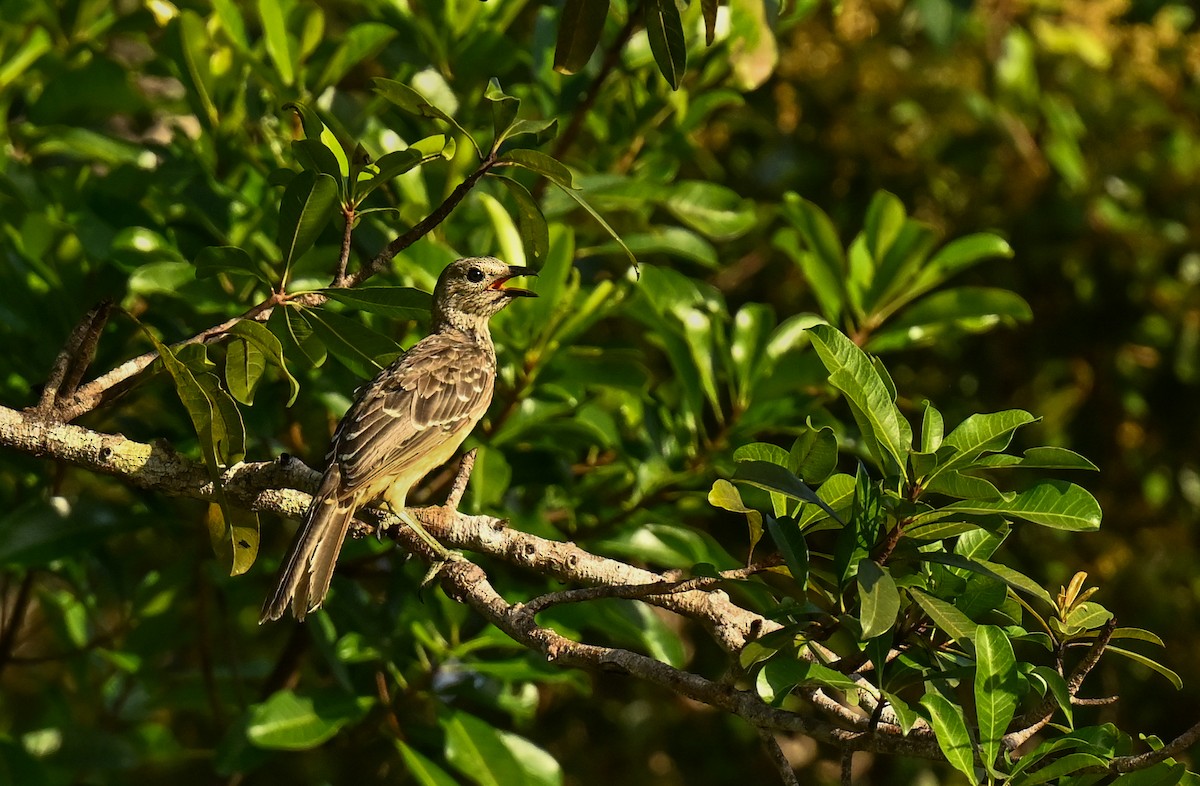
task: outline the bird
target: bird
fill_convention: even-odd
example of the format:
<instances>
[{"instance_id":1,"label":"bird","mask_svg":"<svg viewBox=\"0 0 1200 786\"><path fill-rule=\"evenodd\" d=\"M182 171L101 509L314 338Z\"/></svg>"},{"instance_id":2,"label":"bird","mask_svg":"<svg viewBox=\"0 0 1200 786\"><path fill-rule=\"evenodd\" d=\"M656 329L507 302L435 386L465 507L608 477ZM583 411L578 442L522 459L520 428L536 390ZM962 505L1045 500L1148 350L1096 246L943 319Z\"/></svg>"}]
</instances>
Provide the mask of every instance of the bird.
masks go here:
<instances>
[{"instance_id":1,"label":"bird","mask_svg":"<svg viewBox=\"0 0 1200 786\"><path fill-rule=\"evenodd\" d=\"M264 603L259 624L280 619L290 606L298 621L321 606L328 591L338 555L357 509L378 499L410 525L444 557L449 553L404 512L407 493L430 471L448 461L484 415L493 396L497 360L488 320L517 298L537 296L527 289L503 286L512 278L537 275L526 267L508 265L492 256L460 258L442 270L434 290L430 333L361 387L333 434L322 478L281 567L273 590Z\"/></svg>"}]
</instances>

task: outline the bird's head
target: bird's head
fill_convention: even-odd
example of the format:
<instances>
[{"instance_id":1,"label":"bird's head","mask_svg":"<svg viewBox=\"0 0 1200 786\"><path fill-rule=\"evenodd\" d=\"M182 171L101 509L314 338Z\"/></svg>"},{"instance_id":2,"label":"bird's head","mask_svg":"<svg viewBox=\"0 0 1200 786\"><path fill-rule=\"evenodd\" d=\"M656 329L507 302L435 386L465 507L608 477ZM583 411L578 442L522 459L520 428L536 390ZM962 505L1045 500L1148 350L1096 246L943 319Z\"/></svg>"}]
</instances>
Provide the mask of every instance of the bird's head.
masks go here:
<instances>
[{"instance_id":1,"label":"bird's head","mask_svg":"<svg viewBox=\"0 0 1200 786\"><path fill-rule=\"evenodd\" d=\"M471 257L457 260L446 267L440 275L434 291L434 323L448 322L462 329L474 329L518 297L536 297L535 293L525 289L504 286L505 282L518 276L537 276L536 272L524 267L510 266L493 257Z\"/></svg>"}]
</instances>

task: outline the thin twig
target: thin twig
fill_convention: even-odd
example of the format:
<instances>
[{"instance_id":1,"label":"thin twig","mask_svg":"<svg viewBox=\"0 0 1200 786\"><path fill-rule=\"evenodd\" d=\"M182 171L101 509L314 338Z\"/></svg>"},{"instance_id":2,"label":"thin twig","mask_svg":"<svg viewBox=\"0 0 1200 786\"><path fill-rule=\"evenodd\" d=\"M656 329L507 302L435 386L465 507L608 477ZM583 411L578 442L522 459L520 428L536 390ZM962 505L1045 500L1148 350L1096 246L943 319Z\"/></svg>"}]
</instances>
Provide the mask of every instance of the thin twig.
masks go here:
<instances>
[{"instance_id":1,"label":"thin twig","mask_svg":"<svg viewBox=\"0 0 1200 786\"><path fill-rule=\"evenodd\" d=\"M842 751L841 762L841 786L851 786L853 775L853 762L854 748L850 746L845 746Z\"/></svg>"},{"instance_id":2,"label":"thin twig","mask_svg":"<svg viewBox=\"0 0 1200 786\"><path fill-rule=\"evenodd\" d=\"M755 728L771 761L774 765L780 776L781 781L787 786L799 786L794 769L783 752L773 732L760 726Z\"/></svg>"},{"instance_id":3,"label":"thin twig","mask_svg":"<svg viewBox=\"0 0 1200 786\"><path fill-rule=\"evenodd\" d=\"M448 217L453 210L477 183L496 163L495 154L491 154L482 160L478 168L466 177L434 211L403 234L392 240L377 256L355 273L346 277L345 286L354 287L387 268L396 254L410 246L435 228Z\"/></svg>"},{"instance_id":4,"label":"thin twig","mask_svg":"<svg viewBox=\"0 0 1200 786\"><path fill-rule=\"evenodd\" d=\"M88 311L73 330L50 371L36 411L43 416L50 416L62 401L73 395L83 375L94 357L99 337L106 323L113 304L112 299L105 299Z\"/></svg>"},{"instance_id":5,"label":"thin twig","mask_svg":"<svg viewBox=\"0 0 1200 786\"><path fill-rule=\"evenodd\" d=\"M471 449L462 456L456 475L445 502L445 506L451 510L457 511L467 487L477 456L477 449Z\"/></svg>"},{"instance_id":6,"label":"thin twig","mask_svg":"<svg viewBox=\"0 0 1200 786\"><path fill-rule=\"evenodd\" d=\"M724 571L716 576L704 576L687 579L658 581L642 584L620 585L602 585L548 593L534 598L524 604L524 612L535 615L554 605L583 602L606 598L636 599L710 589L726 580L742 579L771 568L771 564L757 564L743 568Z\"/></svg>"},{"instance_id":7,"label":"thin twig","mask_svg":"<svg viewBox=\"0 0 1200 786\"><path fill-rule=\"evenodd\" d=\"M353 230L356 214L353 207L344 207L342 212L345 223L339 257L331 283L331 287L344 287L346 283L346 272L351 251Z\"/></svg>"},{"instance_id":8,"label":"thin twig","mask_svg":"<svg viewBox=\"0 0 1200 786\"><path fill-rule=\"evenodd\" d=\"M1182 753L1200 740L1200 723L1197 723L1158 750L1137 755L1118 757L1109 762L1108 770L1112 772L1123 773L1147 768L1164 760Z\"/></svg>"},{"instance_id":9,"label":"thin twig","mask_svg":"<svg viewBox=\"0 0 1200 786\"><path fill-rule=\"evenodd\" d=\"M148 367L159 357L157 351L150 351L128 361L78 388L68 399L60 399L57 415L63 422L69 422L94 409L102 403L109 390L135 376ZM235 324L245 319L266 320L272 308L281 301L278 295L273 296L250 308L241 315L206 329L191 337L172 345L173 349L197 343L206 343L219 339Z\"/></svg>"},{"instance_id":10,"label":"thin twig","mask_svg":"<svg viewBox=\"0 0 1200 786\"><path fill-rule=\"evenodd\" d=\"M23 625L25 616L30 602L34 575L33 571L27 571L23 577L14 601L11 614L6 615L5 625L0 634L0 673L13 659L13 655L17 642L17 636ZM0 598L0 604L5 599Z\"/></svg>"},{"instance_id":11,"label":"thin twig","mask_svg":"<svg viewBox=\"0 0 1200 786\"><path fill-rule=\"evenodd\" d=\"M384 709L389 728L397 739L403 739L402 728L392 703L392 698L387 685L386 676L382 670L376 670L375 675L376 690Z\"/></svg>"},{"instance_id":12,"label":"thin twig","mask_svg":"<svg viewBox=\"0 0 1200 786\"><path fill-rule=\"evenodd\" d=\"M1034 710L1018 719L1014 723L1018 730L1005 735L1003 739L1004 745L1010 750L1015 750L1048 724L1058 708L1057 701L1052 693L1048 691L1045 699ZM1086 677L1097 665L1116 629L1116 618L1109 620L1100 630L1085 656L1066 679L1068 695L1074 698Z\"/></svg>"}]
</instances>

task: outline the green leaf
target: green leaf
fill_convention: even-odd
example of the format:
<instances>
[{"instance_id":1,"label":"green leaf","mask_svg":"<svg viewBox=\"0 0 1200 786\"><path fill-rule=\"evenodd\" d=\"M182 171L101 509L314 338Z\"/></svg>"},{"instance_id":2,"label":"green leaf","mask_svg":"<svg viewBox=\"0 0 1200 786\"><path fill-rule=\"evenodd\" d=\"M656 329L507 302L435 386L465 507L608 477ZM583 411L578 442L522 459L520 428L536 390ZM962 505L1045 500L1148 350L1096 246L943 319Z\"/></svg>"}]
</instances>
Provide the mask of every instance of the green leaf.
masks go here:
<instances>
[{"instance_id":1,"label":"green leaf","mask_svg":"<svg viewBox=\"0 0 1200 786\"><path fill-rule=\"evenodd\" d=\"M845 588L856 575L860 561L869 555L882 535L885 517L882 505L882 496L877 485L873 483L863 464L859 462L856 472L852 513L849 523L838 533L833 554L833 572L838 581L839 588Z\"/></svg>"},{"instance_id":2,"label":"green leaf","mask_svg":"<svg viewBox=\"0 0 1200 786\"><path fill-rule=\"evenodd\" d=\"M280 690L265 701L252 707L247 732L248 739L258 747L282 750L305 750L314 748L330 739L344 726L359 721L374 702L370 699L341 694L320 693L309 696L298 695L290 690Z\"/></svg>"},{"instance_id":3,"label":"green leaf","mask_svg":"<svg viewBox=\"0 0 1200 786\"><path fill-rule=\"evenodd\" d=\"M260 349L244 340L238 339L229 343L226 352L225 375L229 392L237 401L248 406L253 404L253 393L266 367L266 360Z\"/></svg>"},{"instance_id":4,"label":"green leaf","mask_svg":"<svg viewBox=\"0 0 1200 786\"><path fill-rule=\"evenodd\" d=\"M1011 258L1014 252L1007 242L994 234L980 233L956 239L947 244L935 254L921 270L911 290L912 297L930 290L954 275L988 258Z\"/></svg>"},{"instance_id":5,"label":"green leaf","mask_svg":"<svg viewBox=\"0 0 1200 786\"><path fill-rule=\"evenodd\" d=\"M1066 469L1099 471L1098 467L1088 459L1077 453L1068 449L1059 447L1034 447L1025 451L1022 457L1000 454L981 457L975 464L981 467L1013 467L1047 469Z\"/></svg>"},{"instance_id":6,"label":"green leaf","mask_svg":"<svg viewBox=\"0 0 1200 786\"><path fill-rule=\"evenodd\" d=\"M671 226L652 226L647 231L624 235L622 239L623 246L615 240L579 250L579 257L616 253L626 248L637 257L651 254L665 254L715 269L720 265L714 246L696 233L681 227Z\"/></svg>"},{"instance_id":7,"label":"green leaf","mask_svg":"<svg viewBox=\"0 0 1200 786\"><path fill-rule=\"evenodd\" d=\"M706 181L693 181L687 180L676 183L664 203L664 207L683 223L714 240L721 241L736 239L754 227L757 219L753 202L740 196L729 187ZM658 0L673 5L674 0Z\"/></svg>"},{"instance_id":8,"label":"green leaf","mask_svg":"<svg viewBox=\"0 0 1200 786\"><path fill-rule=\"evenodd\" d=\"M702 15L705 23L705 34L706 46L711 46L715 38L715 31L719 0L701 0Z\"/></svg>"},{"instance_id":9,"label":"green leaf","mask_svg":"<svg viewBox=\"0 0 1200 786\"><path fill-rule=\"evenodd\" d=\"M1010 443L1013 433L1022 426L1035 422L1037 418L1023 410L1015 409L995 413L973 414L963 421L945 437L939 450L948 452L951 447L955 452L946 460L936 466L935 473L972 467L983 453L1003 451Z\"/></svg>"},{"instance_id":10,"label":"green leaf","mask_svg":"<svg viewBox=\"0 0 1200 786\"><path fill-rule=\"evenodd\" d=\"M1010 498L991 501L983 500L966 500L950 504L935 512L939 514L959 512L980 513L996 513L1019 518L1051 528L1070 531L1094 531L1100 528L1102 512L1096 499L1083 488L1069 482L1044 478L1027 489L1015 494Z\"/></svg>"},{"instance_id":11,"label":"green leaf","mask_svg":"<svg viewBox=\"0 0 1200 786\"><path fill-rule=\"evenodd\" d=\"M907 735L920 717L918 713L905 702L898 697L886 691L882 691L883 695L895 714L903 735Z\"/></svg>"},{"instance_id":12,"label":"green leaf","mask_svg":"<svg viewBox=\"0 0 1200 786\"><path fill-rule=\"evenodd\" d=\"M540 208L528 190L521 184L514 180L500 175L491 175L507 189L517 204L517 224L527 257L535 268L540 268L545 263L549 249L549 234L547 222Z\"/></svg>"},{"instance_id":13,"label":"green leaf","mask_svg":"<svg viewBox=\"0 0 1200 786\"><path fill-rule=\"evenodd\" d=\"M282 371L290 386L291 394L286 406L290 407L295 401L300 389L299 383L286 367L283 355L282 346L278 338L264 326L256 321L244 319L238 321L225 332L239 338L256 348L271 362Z\"/></svg>"},{"instance_id":14,"label":"green leaf","mask_svg":"<svg viewBox=\"0 0 1200 786\"><path fill-rule=\"evenodd\" d=\"M835 227L827 215L813 203L801 198L795 193L790 192L784 195L783 214L796 230L808 253L802 254L797 244L786 234L776 236L776 243L784 242L784 250L793 249L792 257L799 263L806 278L815 291L822 306L822 313L833 323L839 319L843 305L843 283L849 273L844 252Z\"/></svg>"},{"instance_id":15,"label":"green leaf","mask_svg":"<svg viewBox=\"0 0 1200 786\"><path fill-rule=\"evenodd\" d=\"M1014 716L1022 693L1015 655L1011 643L1001 629L992 625L979 625L975 632L976 669L974 693L981 751L985 766L990 770L995 766L1002 750L1002 740Z\"/></svg>"},{"instance_id":16,"label":"green leaf","mask_svg":"<svg viewBox=\"0 0 1200 786\"><path fill-rule=\"evenodd\" d=\"M741 307L734 316L732 333L730 339L730 357L736 377L736 400L742 410L748 408L755 385L762 372L765 354L774 319L772 309L764 304L748 303Z\"/></svg>"},{"instance_id":17,"label":"green leaf","mask_svg":"<svg viewBox=\"0 0 1200 786\"><path fill-rule=\"evenodd\" d=\"M862 637L864 641L886 633L894 625L900 609L900 598L899 593L887 567L882 566L867 557L858 562L857 576L860 611L859 617L862 627Z\"/></svg>"},{"instance_id":18,"label":"green leaf","mask_svg":"<svg viewBox=\"0 0 1200 786\"><path fill-rule=\"evenodd\" d=\"M736 462L753 461L764 461L784 466L788 465L788 453L781 448L775 445L767 443L752 443L742 446L735 450L733 457ZM782 493L771 491L770 495L773 509L775 516L782 516L787 514L789 509L788 498Z\"/></svg>"},{"instance_id":19,"label":"green leaf","mask_svg":"<svg viewBox=\"0 0 1200 786\"><path fill-rule=\"evenodd\" d=\"M928 345L963 335L984 332L1001 325L1011 326L1032 320L1032 310L1026 301L1015 293L1003 289L979 287L962 287L941 291L930 295L907 309L874 334L867 343L867 350L874 352L884 352Z\"/></svg>"},{"instance_id":20,"label":"green leaf","mask_svg":"<svg viewBox=\"0 0 1200 786\"><path fill-rule=\"evenodd\" d=\"M839 331L828 325L816 325L807 331L815 349L829 372L831 384L845 394L864 437L886 472L897 472L903 476L907 470L906 460L912 441L911 429L891 398L888 388L873 366L868 356Z\"/></svg>"},{"instance_id":21,"label":"green leaf","mask_svg":"<svg viewBox=\"0 0 1200 786\"><path fill-rule=\"evenodd\" d=\"M798 657L789 657L785 652L767 661L756 677L756 689L764 701L778 705L794 688L812 685L850 692L856 692L860 686L847 676L824 665Z\"/></svg>"},{"instance_id":22,"label":"green leaf","mask_svg":"<svg viewBox=\"0 0 1200 786\"><path fill-rule=\"evenodd\" d=\"M999 500L1006 497L992 483L982 478L964 474L955 470L938 474L925 484L923 491L941 494L961 499L982 500Z\"/></svg>"},{"instance_id":23,"label":"green leaf","mask_svg":"<svg viewBox=\"0 0 1200 786\"><path fill-rule=\"evenodd\" d=\"M1031 677L1040 681L1055 699L1066 718L1068 726L1073 726L1073 707L1069 690L1064 677L1051 667L1043 665L1035 667L1032 671Z\"/></svg>"},{"instance_id":24,"label":"green leaf","mask_svg":"<svg viewBox=\"0 0 1200 786\"><path fill-rule=\"evenodd\" d=\"M977 624L951 604L937 598L913 587L909 587L905 589L912 599L917 602L937 627L961 645L973 639L976 632Z\"/></svg>"},{"instance_id":25,"label":"green leaf","mask_svg":"<svg viewBox=\"0 0 1200 786\"><path fill-rule=\"evenodd\" d=\"M930 402L925 402L921 434L922 438L920 450L925 453L934 453L940 448L944 437L944 423L942 415Z\"/></svg>"},{"instance_id":26,"label":"green leaf","mask_svg":"<svg viewBox=\"0 0 1200 786\"><path fill-rule=\"evenodd\" d=\"M1038 598L1048 605L1053 605L1053 600L1047 591L1027 576L1003 564L977 559L972 559L961 554L930 551L917 554L920 560L963 569L1000 580L1014 589Z\"/></svg>"},{"instance_id":27,"label":"green leaf","mask_svg":"<svg viewBox=\"0 0 1200 786\"><path fill-rule=\"evenodd\" d=\"M230 246L204 247L195 257L195 277L199 279L216 277L220 273L242 276L250 276L270 285L270 281L252 260L248 253L239 247Z\"/></svg>"},{"instance_id":28,"label":"green leaf","mask_svg":"<svg viewBox=\"0 0 1200 786\"><path fill-rule=\"evenodd\" d=\"M1023 773L1007 782L1013 786L1032 786L1053 781L1086 768L1099 768L1103 771L1107 769L1108 761L1092 754L1086 753L1070 753L1054 760L1045 766L1032 772Z\"/></svg>"},{"instance_id":29,"label":"green leaf","mask_svg":"<svg viewBox=\"0 0 1200 786\"><path fill-rule=\"evenodd\" d=\"M646 0L642 3L643 19L651 50L662 74L674 90L678 89L686 68L687 52L680 14L674 0Z\"/></svg>"},{"instance_id":30,"label":"green leaf","mask_svg":"<svg viewBox=\"0 0 1200 786\"><path fill-rule=\"evenodd\" d=\"M258 10L263 25L264 39L267 52L284 84L289 85L293 84L295 77L293 66L294 58L287 33L283 10L279 0L258 0Z\"/></svg>"},{"instance_id":31,"label":"green leaf","mask_svg":"<svg viewBox=\"0 0 1200 786\"><path fill-rule=\"evenodd\" d=\"M445 735L445 755L448 762L458 771L480 786L506 786L525 783L523 769L511 750L505 745L498 730L481 719L463 712L454 711L444 715L438 719Z\"/></svg>"},{"instance_id":32,"label":"green leaf","mask_svg":"<svg viewBox=\"0 0 1200 786\"><path fill-rule=\"evenodd\" d=\"M1166 761L1162 761L1146 769L1122 774L1113 782L1113 786L1176 786L1187 773L1187 765L1181 762L1174 763Z\"/></svg>"},{"instance_id":33,"label":"green leaf","mask_svg":"<svg viewBox=\"0 0 1200 786\"><path fill-rule=\"evenodd\" d=\"M324 364L327 357L326 347L314 333L311 324L301 309L284 306L281 310L284 320L283 331L276 331L288 338L297 351L314 367L319 367Z\"/></svg>"},{"instance_id":34,"label":"green leaf","mask_svg":"<svg viewBox=\"0 0 1200 786\"><path fill-rule=\"evenodd\" d=\"M907 216L903 203L894 195L884 190L879 190L873 195L864 219L863 233L867 248L876 263L882 265L886 255L904 226Z\"/></svg>"},{"instance_id":35,"label":"green leaf","mask_svg":"<svg viewBox=\"0 0 1200 786\"><path fill-rule=\"evenodd\" d=\"M809 554L806 541L795 522L787 517L776 518L769 515L766 519L767 529L783 558L801 594L807 590L809 566Z\"/></svg>"},{"instance_id":36,"label":"green leaf","mask_svg":"<svg viewBox=\"0 0 1200 786\"><path fill-rule=\"evenodd\" d=\"M1091 601L1086 601L1073 606L1064 622L1067 627L1085 630L1094 630L1108 622L1114 616L1111 612L1098 603Z\"/></svg>"},{"instance_id":37,"label":"green leaf","mask_svg":"<svg viewBox=\"0 0 1200 786\"><path fill-rule=\"evenodd\" d=\"M217 504L210 507L209 530L218 553L222 555L226 546L231 550L231 575L239 575L249 569L257 555L259 536L257 514L237 509L229 504L220 481L224 468L243 459L245 440L244 426L236 406L226 392L221 390L212 374L203 374L199 378L151 333L143 328L158 353L195 428L208 473L213 482Z\"/></svg>"},{"instance_id":38,"label":"green leaf","mask_svg":"<svg viewBox=\"0 0 1200 786\"><path fill-rule=\"evenodd\" d=\"M746 515L749 531L749 550L751 554L763 535L763 517L762 513L745 505L737 488L727 480L719 479L713 483L708 495L708 500L711 505L731 512L740 513Z\"/></svg>"},{"instance_id":39,"label":"green leaf","mask_svg":"<svg viewBox=\"0 0 1200 786\"><path fill-rule=\"evenodd\" d=\"M306 170L297 175L285 189L280 205L279 218L278 244L283 253L285 269L284 279L286 283L291 266L311 247L332 216L337 203L338 189L336 181L331 176Z\"/></svg>"},{"instance_id":40,"label":"green leaf","mask_svg":"<svg viewBox=\"0 0 1200 786\"><path fill-rule=\"evenodd\" d=\"M799 526L803 529L823 518L830 516L829 510L837 511L846 509L854 502L856 482L854 477L846 474L835 474L828 478L817 491L817 495L824 505L806 505L802 508L798 522ZM835 520L841 523L841 519L834 516Z\"/></svg>"},{"instance_id":41,"label":"green leaf","mask_svg":"<svg viewBox=\"0 0 1200 786\"><path fill-rule=\"evenodd\" d=\"M572 74L582 69L588 62L599 41L609 9L609 0L566 0L559 22L553 69L561 73Z\"/></svg>"},{"instance_id":42,"label":"green leaf","mask_svg":"<svg viewBox=\"0 0 1200 786\"><path fill-rule=\"evenodd\" d=\"M319 139L306 139L294 140L291 144L293 154L303 169L326 174L332 177L340 184L340 167L337 156Z\"/></svg>"},{"instance_id":43,"label":"green leaf","mask_svg":"<svg viewBox=\"0 0 1200 786\"><path fill-rule=\"evenodd\" d=\"M815 492L786 468L773 463L755 460L739 462L733 480L783 494L794 499L814 503L828 515L840 520L836 512Z\"/></svg>"},{"instance_id":44,"label":"green leaf","mask_svg":"<svg viewBox=\"0 0 1200 786\"><path fill-rule=\"evenodd\" d=\"M338 47L326 63L316 84L326 86L335 85L352 69L360 63L374 59L397 34L397 28L392 25L378 22L364 22L352 26L340 36Z\"/></svg>"},{"instance_id":45,"label":"green leaf","mask_svg":"<svg viewBox=\"0 0 1200 786\"><path fill-rule=\"evenodd\" d=\"M970 783L977 783L974 771L974 755L970 737L966 725L962 710L939 693L930 691L923 696L920 703L929 711L931 725L934 731L939 746L949 763L965 775Z\"/></svg>"},{"instance_id":46,"label":"green leaf","mask_svg":"<svg viewBox=\"0 0 1200 786\"><path fill-rule=\"evenodd\" d=\"M403 352L392 340L352 319L324 310L306 310L314 334L318 336L330 353L354 373L363 378L371 378Z\"/></svg>"},{"instance_id":47,"label":"green leaf","mask_svg":"<svg viewBox=\"0 0 1200 786\"><path fill-rule=\"evenodd\" d=\"M1119 654L1152 670L1163 676L1178 690L1182 690L1183 683L1178 674L1165 666L1146 656L1136 652L1109 644L1105 651Z\"/></svg>"},{"instance_id":48,"label":"green leaf","mask_svg":"<svg viewBox=\"0 0 1200 786\"><path fill-rule=\"evenodd\" d=\"M625 253L635 269L639 266L637 260L632 251L623 240L600 214L575 190L556 182L567 195L577 203L596 220L599 225L609 234ZM522 151L526 153L535 151ZM521 151L509 151L513 152L523 152Z\"/></svg>"},{"instance_id":49,"label":"green leaf","mask_svg":"<svg viewBox=\"0 0 1200 786\"><path fill-rule=\"evenodd\" d=\"M378 94L404 111L420 116L440 120L470 141L481 159L484 157L473 137L446 111L436 105L415 89L395 80L376 77L372 81L372 87Z\"/></svg>"},{"instance_id":50,"label":"green leaf","mask_svg":"<svg viewBox=\"0 0 1200 786\"><path fill-rule=\"evenodd\" d=\"M210 57L205 44L210 38L207 33L204 20L192 9L184 9L180 15L176 28L182 56L186 66L186 73L192 89L188 92L196 97L202 111L198 113L203 119L207 120L210 127L215 127L219 119L218 113L212 98L213 90L213 77L210 65Z\"/></svg>"},{"instance_id":51,"label":"green leaf","mask_svg":"<svg viewBox=\"0 0 1200 786\"><path fill-rule=\"evenodd\" d=\"M349 173L349 163L341 145L333 133L327 128L314 109L307 104L300 102L291 102L284 105L283 109L293 111L299 116L306 141L311 140L320 144L335 157L338 163L337 169L328 173L339 181Z\"/></svg>"},{"instance_id":52,"label":"green leaf","mask_svg":"<svg viewBox=\"0 0 1200 786\"><path fill-rule=\"evenodd\" d=\"M717 339L714 328L712 315L698 308L684 307L677 310L683 329L683 335L693 362L699 372L702 389L718 420L723 422L723 416L720 397L717 387L717 372L715 360Z\"/></svg>"},{"instance_id":53,"label":"green leaf","mask_svg":"<svg viewBox=\"0 0 1200 786\"><path fill-rule=\"evenodd\" d=\"M401 319L427 319L431 313L432 297L429 293L414 288L386 286L374 287L342 288L335 287L318 290L319 293L339 302L360 310Z\"/></svg>"},{"instance_id":54,"label":"green leaf","mask_svg":"<svg viewBox=\"0 0 1200 786\"><path fill-rule=\"evenodd\" d=\"M836 468L838 457L838 444L832 428L827 426L817 429L809 422L790 448L788 467L804 481L811 484L819 484L825 481Z\"/></svg>"},{"instance_id":55,"label":"green leaf","mask_svg":"<svg viewBox=\"0 0 1200 786\"><path fill-rule=\"evenodd\" d=\"M518 166L543 176L562 188L570 195L576 188L573 174L566 166L554 158L538 151L518 148L509 150L500 156L497 161L497 166Z\"/></svg>"},{"instance_id":56,"label":"green leaf","mask_svg":"<svg viewBox=\"0 0 1200 786\"><path fill-rule=\"evenodd\" d=\"M398 738L395 742L400 753L407 773L413 777L420 786L458 786L458 782L435 763Z\"/></svg>"},{"instance_id":57,"label":"green leaf","mask_svg":"<svg viewBox=\"0 0 1200 786\"><path fill-rule=\"evenodd\" d=\"M497 149L516 118L520 105L519 99L505 93L496 77L492 77L489 82L484 95L485 99L490 103L493 122L494 139L492 149Z\"/></svg>"}]
</instances>

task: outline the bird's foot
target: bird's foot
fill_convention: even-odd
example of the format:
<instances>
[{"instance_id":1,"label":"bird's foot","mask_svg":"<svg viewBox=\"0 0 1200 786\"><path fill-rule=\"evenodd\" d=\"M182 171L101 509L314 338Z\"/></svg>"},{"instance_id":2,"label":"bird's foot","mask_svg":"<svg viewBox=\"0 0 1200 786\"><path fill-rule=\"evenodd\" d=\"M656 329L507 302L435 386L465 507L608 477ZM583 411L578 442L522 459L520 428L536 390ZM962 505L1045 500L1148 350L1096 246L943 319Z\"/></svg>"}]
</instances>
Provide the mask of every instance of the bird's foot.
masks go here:
<instances>
[{"instance_id":1,"label":"bird's foot","mask_svg":"<svg viewBox=\"0 0 1200 786\"><path fill-rule=\"evenodd\" d=\"M432 583L443 570L452 563L467 561L467 558L460 552L453 550L444 549L443 554L432 562L420 584L420 589L422 590Z\"/></svg>"}]
</instances>

